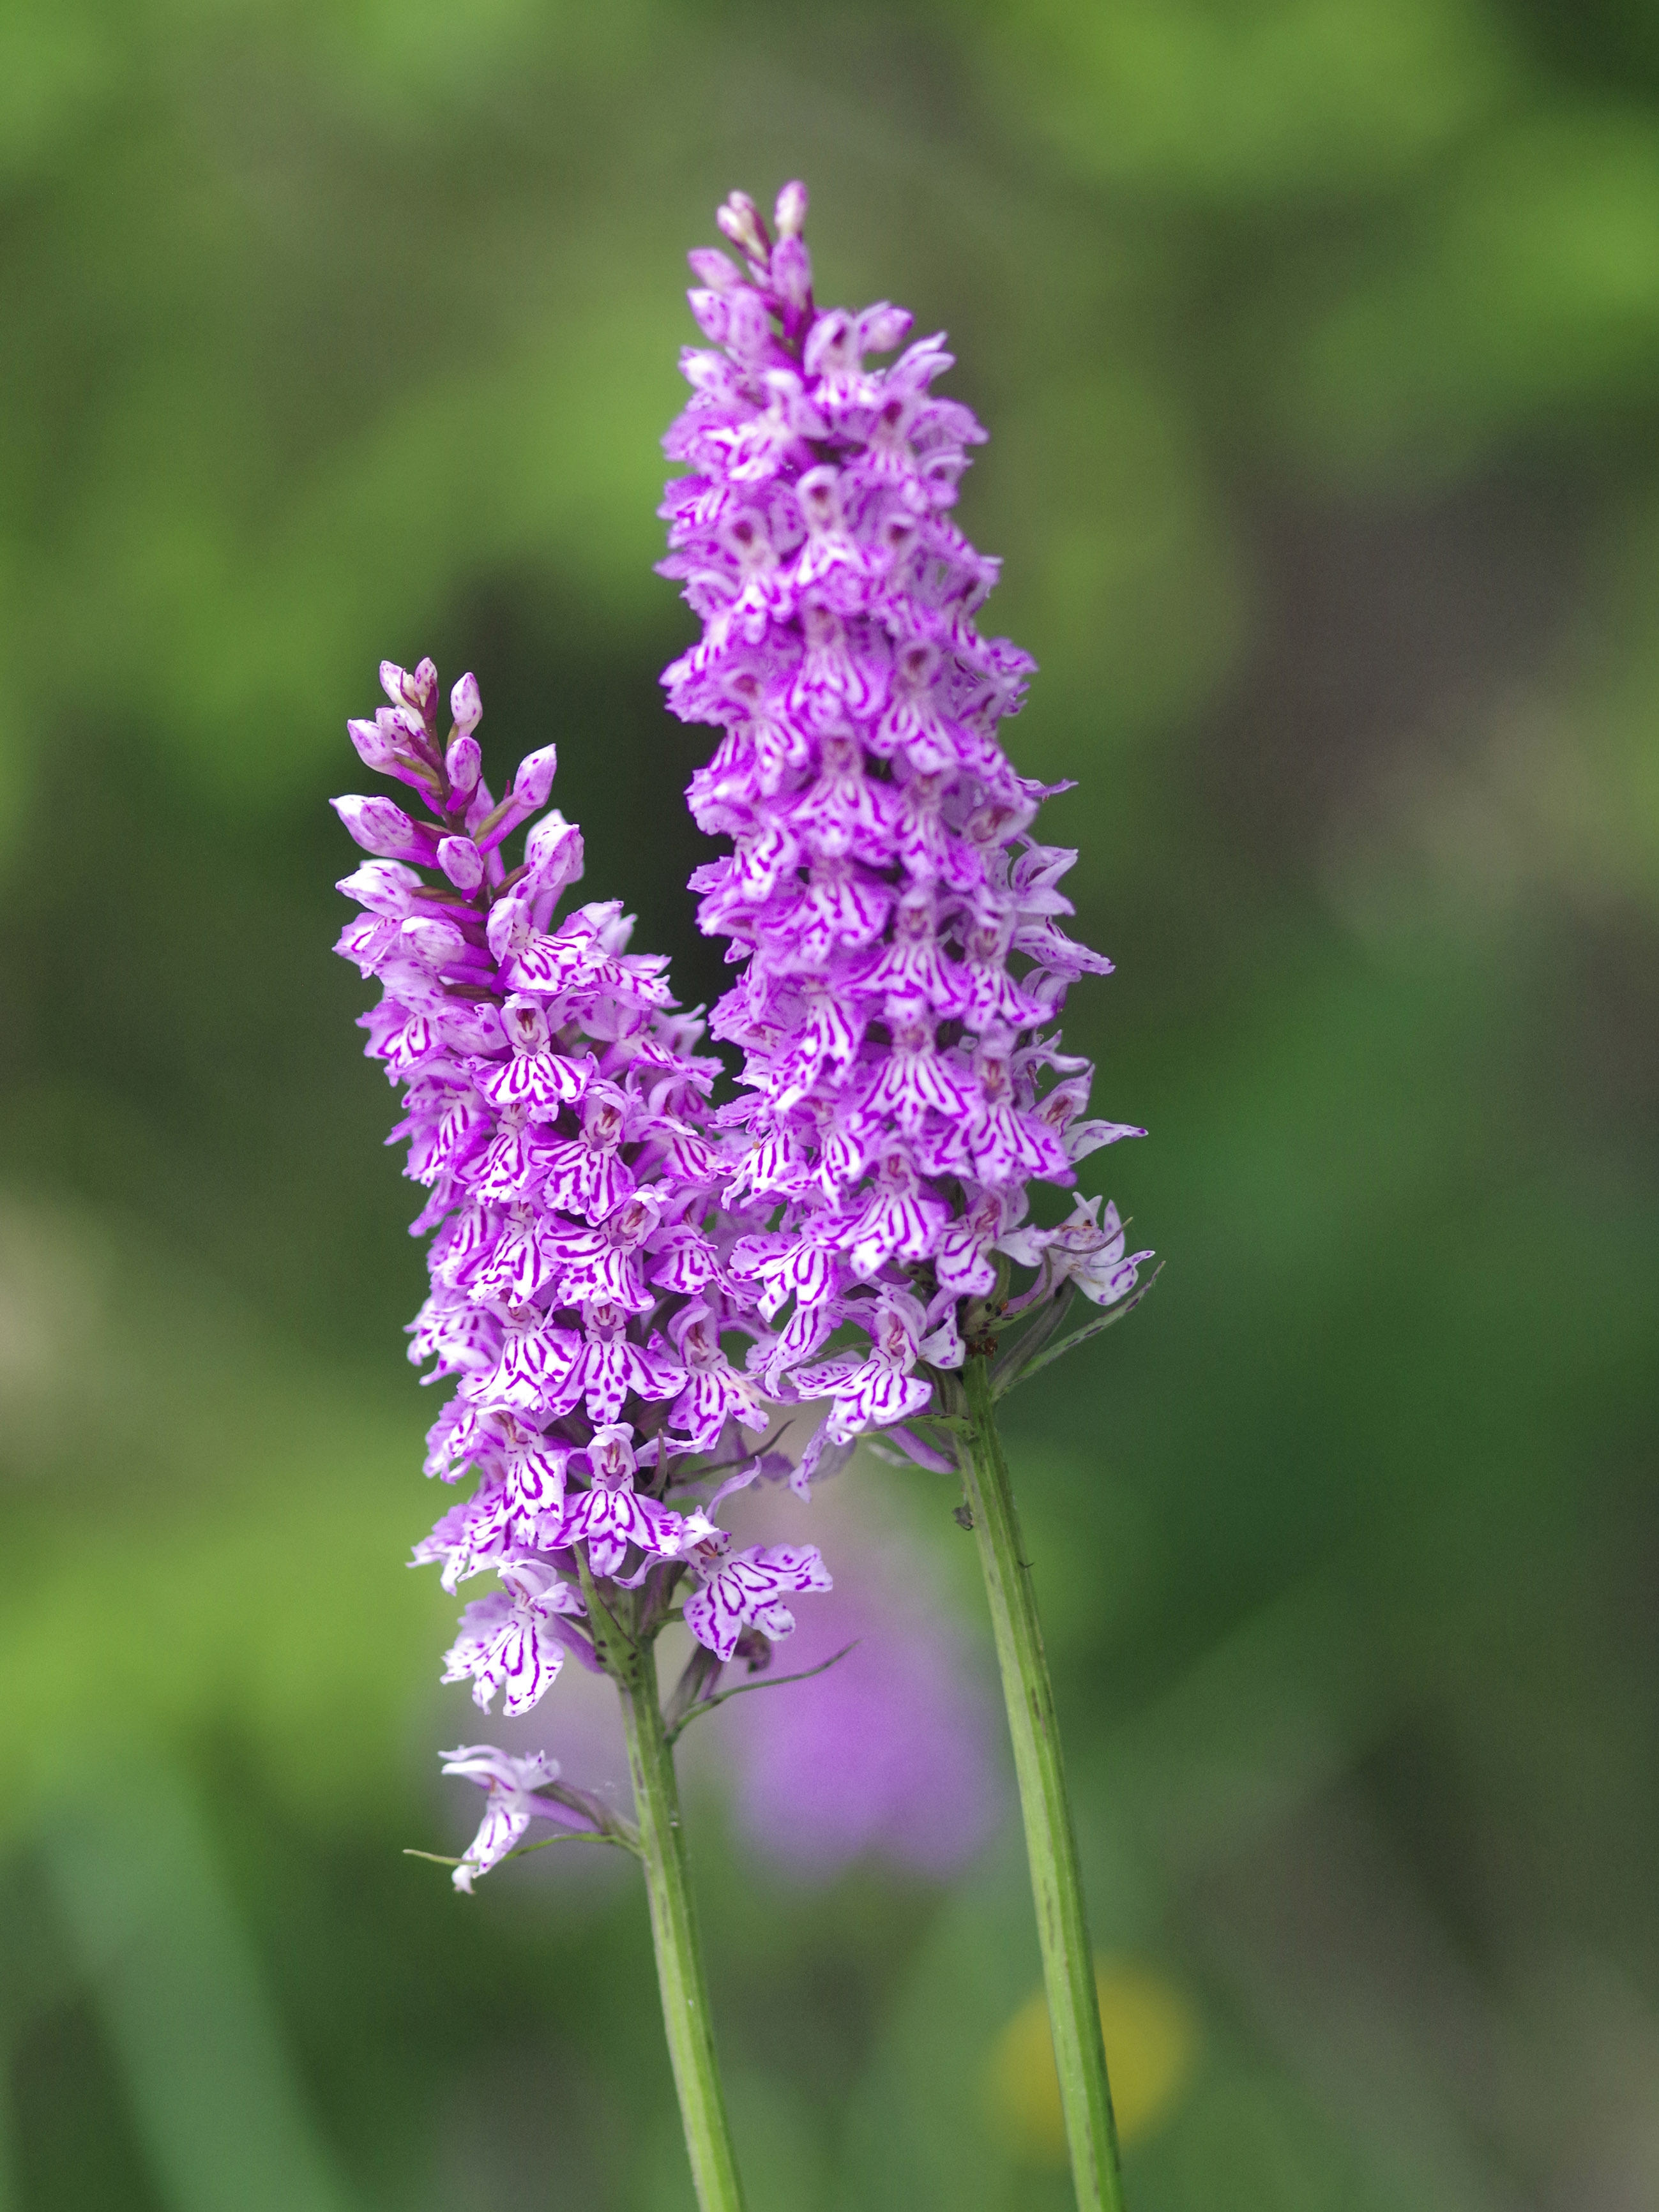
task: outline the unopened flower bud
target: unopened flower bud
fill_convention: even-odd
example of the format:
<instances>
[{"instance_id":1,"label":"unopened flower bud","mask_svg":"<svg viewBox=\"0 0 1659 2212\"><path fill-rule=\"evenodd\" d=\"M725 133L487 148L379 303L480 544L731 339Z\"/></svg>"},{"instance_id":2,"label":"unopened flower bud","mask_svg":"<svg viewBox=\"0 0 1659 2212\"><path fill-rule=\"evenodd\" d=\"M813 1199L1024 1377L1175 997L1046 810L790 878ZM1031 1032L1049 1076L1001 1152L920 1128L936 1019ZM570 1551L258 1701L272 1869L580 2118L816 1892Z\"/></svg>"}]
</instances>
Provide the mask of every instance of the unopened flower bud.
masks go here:
<instances>
[{"instance_id":1,"label":"unopened flower bud","mask_svg":"<svg viewBox=\"0 0 1659 2212\"><path fill-rule=\"evenodd\" d=\"M481 696L476 676L469 672L462 676L453 687L450 699L451 711L457 732L463 736L470 735L482 718Z\"/></svg>"},{"instance_id":2,"label":"unopened flower bud","mask_svg":"<svg viewBox=\"0 0 1659 2212\"><path fill-rule=\"evenodd\" d=\"M439 865L450 883L460 890L469 895L477 890L483 880L485 871L484 859L469 836L450 836L439 840L436 856Z\"/></svg>"},{"instance_id":3,"label":"unopened flower bud","mask_svg":"<svg viewBox=\"0 0 1659 2212\"><path fill-rule=\"evenodd\" d=\"M406 757L430 757L431 747L424 722L418 714L406 707L388 707L377 710L375 721L382 736Z\"/></svg>"},{"instance_id":4,"label":"unopened flower bud","mask_svg":"<svg viewBox=\"0 0 1659 2212\"><path fill-rule=\"evenodd\" d=\"M726 302L727 323L724 343L730 353L741 361L753 361L764 357L772 337L766 308L758 290L744 285L728 296Z\"/></svg>"},{"instance_id":5,"label":"unopened flower bud","mask_svg":"<svg viewBox=\"0 0 1659 2212\"><path fill-rule=\"evenodd\" d=\"M785 236L772 251L771 267L772 284L782 302L798 312L806 310L812 299L812 270L810 257L803 240L796 236Z\"/></svg>"},{"instance_id":6,"label":"unopened flower bud","mask_svg":"<svg viewBox=\"0 0 1659 2212\"><path fill-rule=\"evenodd\" d=\"M861 350L879 353L891 350L904 342L912 325L912 318L908 311L881 301L863 311L857 320L857 337Z\"/></svg>"},{"instance_id":7,"label":"unopened flower bud","mask_svg":"<svg viewBox=\"0 0 1659 2212\"><path fill-rule=\"evenodd\" d=\"M495 803L488 784L480 776L473 787L463 819L463 825L467 832L477 838L482 826L495 811Z\"/></svg>"},{"instance_id":8,"label":"unopened flower bud","mask_svg":"<svg viewBox=\"0 0 1659 2212\"><path fill-rule=\"evenodd\" d=\"M380 665L380 680L387 696L393 705L407 707L420 717L430 714L436 704L438 690L437 672L430 659L424 659L412 672L387 660Z\"/></svg>"},{"instance_id":9,"label":"unopened flower bud","mask_svg":"<svg viewBox=\"0 0 1659 2212\"><path fill-rule=\"evenodd\" d=\"M446 771L452 791L460 798L470 796L477 786L481 770L481 753L477 741L469 735L462 735L451 741L446 755Z\"/></svg>"},{"instance_id":10,"label":"unopened flower bud","mask_svg":"<svg viewBox=\"0 0 1659 2212\"><path fill-rule=\"evenodd\" d=\"M687 300L698 326L711 343L717 345L724 343L728 335L729 319L726 298L711 289L692 289L687 293Z\"/></svg>"},{"instance_id":11,"label":"unopened flower bud","mask_svg":"<svg viewBox=\"0 0 1659 2212\"><path fill-rule=\"evenodd\" d=\"M769 251L769 244L755 202L746 193L734 191L717 213L717 224L723 234L756 261L765 262Z\"/></svg>"},{"instance_id":12,"label":"unopened flower bud","mask_svg":"<svg viewBox=\"0 0 1659 2212\"><path fill-rule=\"evenodd\" d=\"M414 821L390 800L380 796L346 795L330 801L354 841L369 853L385 858L405 859L418 849Z\"/></svg>"},{"instance_id":13,"label":"unopened flower bud","mask_svg":"<svg viewBox=\"0 0 1659 2212\"><path fill-rule=\"evenodd\" d=\"M379 773L393 773L400 762L400 753L375 721L355 718L347 722L348 731L358 755L366 766Z\"/></svg>"},{"instance_id":14,"label":"unopened flower bud","mask_svg":"<svg viewBox=\"0 0 1659 2212\"><path fill-rule=\"evenodd\" d=\"M724 253L711 248L696 248L687 254L688 264L700 284L716 292L724 292L733 289L742 281L741 273Z\"/></svg>"},{"instance_id":15,"label":"unopened flower bud","mask_svg":"<svg viewBox=\"0 0 1659 2212\"><path fill-rule=\"evenodd\" d=\"M781 240L798 237L803 229L808 207L808 195L805 184L797 179L786 183L778 194L775 206L775 227Z\"/></svg>"},{"instance_id":16,"label":"unopened flower bud","mask_svg":"<svg viewBox=\"0 0 1659 2212\"><path fill-rule=\"evenodd\" d=\"M527 809L539 809L546 803L555 775L557 765L557 748L552 744L532 753L521 761L515 779L514 799L516 805Z\"/></svg>"},{"instance_id":17,"label":"unopened flower bud","mask_svg":"<svg viewBox=\"0 0 1659 2212\"><path fill-rule=\"evenodd\" d=\"M338 882L337 888L369 912L386 918L401 920L410 912L413 898L422 889L421 879L413 869L394 860L372 860L361 864L353 873Z\"/></svg>"}]
</instances>

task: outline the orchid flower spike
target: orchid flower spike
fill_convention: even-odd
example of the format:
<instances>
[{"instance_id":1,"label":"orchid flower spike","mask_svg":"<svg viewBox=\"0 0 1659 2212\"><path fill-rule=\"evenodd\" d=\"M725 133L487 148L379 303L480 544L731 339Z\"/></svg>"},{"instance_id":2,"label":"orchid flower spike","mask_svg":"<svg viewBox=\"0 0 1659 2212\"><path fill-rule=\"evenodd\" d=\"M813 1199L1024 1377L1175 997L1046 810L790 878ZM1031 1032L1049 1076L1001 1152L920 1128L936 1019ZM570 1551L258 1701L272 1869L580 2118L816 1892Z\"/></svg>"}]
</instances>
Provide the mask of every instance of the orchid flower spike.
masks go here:
<instances>
[{"instance_id":1,"label":"orchid flower spike","mask_svg":"<svg viewBox=\"0 0 1659 2212\"><path fill-rule=\"evenodd\" d=\"M730 1194L768 1209L767 1228L735 1243L731 1265L772 1328L755 1370L774 1397L832 1401L803 1471L859 1435L885 1426L909 1449L908 1422L940 1408L938 1381L1003 1323L1072 1288L1101 1304L1125 1299L1150 1253L1126 1255L1116 1214L1083 1206L1058 1230L1029 1222L1036 1188L1071 1188L1082 1158L1141 1129L1088 1115L1089 1063L1062 1054L1057 1022L1070 985L1111 966L1061 928L1072 908L1058 887L1077 854L1038 841L1039 806L1056 790L1019 775L1001 748L998 724L1019 707L1034 664L1016 645L982 634L974 617L998 573L954 522L958 483L983 430L967 408L934 388L953 361L940 335L919 339L885 367L869 360L903 343L912 319L885 301L857 312L815 306L804 239L805 187L780 194L773 243L747 196L733 195L718 222L746 266L700 249L690 305L709 343L683 356L693 396L663 443L686 472L667 486L668 575L680 582L703 635L663 677L674 714L723 732L687 793L697 825L730 849L693 877L703 931L728 939L740 972L711 1027L743 1053L742 1096L723 1117L747 1142ZM821 1357L827 1339L851 1326L869 1342Z\"/></svg>"}]
</instances>

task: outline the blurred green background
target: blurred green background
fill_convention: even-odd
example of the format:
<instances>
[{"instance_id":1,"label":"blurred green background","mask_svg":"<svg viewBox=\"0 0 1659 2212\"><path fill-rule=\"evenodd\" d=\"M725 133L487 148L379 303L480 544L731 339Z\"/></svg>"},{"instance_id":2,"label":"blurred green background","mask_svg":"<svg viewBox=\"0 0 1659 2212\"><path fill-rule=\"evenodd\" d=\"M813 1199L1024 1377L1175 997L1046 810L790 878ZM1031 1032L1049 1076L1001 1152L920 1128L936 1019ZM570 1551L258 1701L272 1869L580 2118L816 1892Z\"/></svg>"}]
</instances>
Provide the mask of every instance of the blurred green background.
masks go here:
<instances>
[{"instance_id":1,"label":"blurred green background","mask_svg":"<svg viewBox=\"0 0 1659 2212\"><path fill-rule=\"evenodd\" d=\"M350 850L325 798L363 781L342 728L372 707L381 654L479 671L495 771L555 738L558 798L585 823L592 896L626 893L687 1001L721 986L680 885L700 854L678 798L704 736L665 716L656 682L688 617L650 566L659 551L657 437L678 404L684 252L730 186L808 179L820 299L894 297L952 331L953 386L991 428L962 519L1003 555L993 619L1045 669L1010 732L1021 766L1080 786L1049 833L1077 843L1082 929L1120 972L1077 994L1067 1033L1097 1055L1099 1111L1146 1123L1146 1143L1095 1157L1168 1270L1150 1304L1013 1405L1016 1471L1058 1673L1098 1937L1114 1965L1107 2030L1134 2105L1128 2179L1135 2212L1643 2212L1659 2200L1656 1134L1659 1133L1659 21L1638 0L1031 0L904 5L692 5L692 0L15 0L0 15L0 2203L27 2212L679 2212L687 2205L641 1901L628 1881L551 1852L457 1899L404 1844L454 1849L459 1784L439 1786L434 1748L491 1733L436 1655L455 1607L400 1563L435 1502L418 1475L430 1409L401 1360L419 1250L391 1115L351 1024L364 993L331 948ZM1007 1821L954 1882L868 1860L814 1883L736 1835L716 1732L693 1779L696 1863L753 2212L1037 2212L1064 2203L1019 2026L1038 1973L1017 1839ZM870 1463L826 1498L832 1526L926 1556L983 1682L985 1638L948 1482Z\"/></svg>"}]
</instances>

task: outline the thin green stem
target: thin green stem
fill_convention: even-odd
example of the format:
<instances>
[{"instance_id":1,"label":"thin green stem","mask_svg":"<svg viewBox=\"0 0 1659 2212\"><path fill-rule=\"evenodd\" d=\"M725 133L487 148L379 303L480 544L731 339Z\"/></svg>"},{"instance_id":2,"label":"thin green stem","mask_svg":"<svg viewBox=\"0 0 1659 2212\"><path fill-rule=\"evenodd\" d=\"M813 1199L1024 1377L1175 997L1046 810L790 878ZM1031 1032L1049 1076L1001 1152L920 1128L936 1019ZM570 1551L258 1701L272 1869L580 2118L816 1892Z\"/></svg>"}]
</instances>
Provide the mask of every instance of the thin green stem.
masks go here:
<instances>
[{"instance_id":1,"label":"thin green stem","mask_svg":"<svg viewBox=\"0 0 1659 2212\"><path fill-rule=\"evenodd\" d=\"M620 1692L641 1854L643 1861L667 2036L700 2212L742 2212L743 2203L716 2055L708 1993L685 1848L674 1768L659 1700L654 1644L642 1638L623 1664L613 1645L610 1655Z\"/></svg>"},{"instance_id":2,"label":"thin green stem","mask_svg":"<svg viewBox=\"0 0 1659 2212\"><path fill-rule=\"evenodd\" d=\"M1028 1563L1024 1557L1015 1502L996 1419L990 1358L971 1352L963 1374L970 1419L962 1456L966 1486L986 1586L1016 1760L1063 2111L1080 2212L1122 2212L1123 2201L1117 2142L1099 2014L1095 1974L1052 1693Z\"/></svg>"}]
</instances>

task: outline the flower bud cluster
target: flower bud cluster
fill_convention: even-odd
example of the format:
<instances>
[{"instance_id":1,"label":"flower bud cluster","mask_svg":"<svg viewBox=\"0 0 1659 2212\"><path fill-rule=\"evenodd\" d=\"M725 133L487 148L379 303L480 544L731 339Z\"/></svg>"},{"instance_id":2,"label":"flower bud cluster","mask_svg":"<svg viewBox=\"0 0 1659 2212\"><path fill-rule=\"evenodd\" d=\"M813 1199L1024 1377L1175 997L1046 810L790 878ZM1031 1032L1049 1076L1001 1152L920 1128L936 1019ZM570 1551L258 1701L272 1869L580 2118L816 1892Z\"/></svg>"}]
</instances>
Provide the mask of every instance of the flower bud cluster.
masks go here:
<instances>
[{"instance_id":1,"label":"flower bud cluster","mask_svg":"<svg viewBox=\"0 0 1659 2212\"><path fill-rule=\"evenodd\" d=\"M755 1456L769 1417L758 1381L729 1358L724 1339L767 1335L731 1255L750 1223L720 1201L734 1167L707 1102L717 1062L697 1052L702 1024L674 1012L661 959L629 951L632 921L615 902L558 909L584 866L581 831L546 805L557 764L552 746L528 756L500 801L481 776L479 686L469 674L454 685L444 732L436 669L426 660L412 672L382 665L387 708L348 726L361 758L417 795L419 815L384 797L342 797L334 806L368 859L339 886L364 909L336 947L382 991L361 1025L403 1097L408 1175L430 1192L413 1232L430 1236L430 1293L412 1328L412 1359L452 1391L429 1435L428 1474L477 1481L416 1549L416 1560L439 1564L446 1589L489 1571L497 1586L466 1607L443 1680L471 1681L479 1707L527 1713L571 1657L596 1667L603 1650L589 1600L613 1611L619 1592L640 1593L632 1617L660 1624L678 1600L690 1631L723 1662L790 1633L789 1595L829 1584L815 1547L734 1547L711 1516L725 1493L773 1467ZM491 1795L485 1823L456 1878L463 1887L512 1845L556 1774L554 1765L469 1746L453 1756ZM509 866L504 841L523 830L522 857Z\"/></svg>"},{"instance_id":2,"label":"flower bud cluster","mask_svg":"<svg viewBox=\"0 0 1659 2212\"><path fill-rule=\"evenodd\" d=\"M687 793L695 821L733 849L693 878L704 931L729 938L742 973L712 1018L713 1034L742 1048L746 1094L724 1116L748 1144L731 1195L769 1210L767 1228L734 1244L729 1267L777 1333L755 1355L764 1386L775 1396L833 1398L813 1453L925 1411L936 1371L961 1363L963 1325L1006 1309L1013 1267L1035 1271L1028 1300L1071 1282L1098 1304L1125 1297L1146 1253L1126 1257L1117 1214L1091 1201L1056 1230L1028 1221L1032 1184L1071 1185L1081 1158L1139 1129L1086 1116L1092 1067L1063 1051L1054 1024L1070 984L1111 964L1064 933L1061 881L1077 854L1038 842L1032 824L1052 789L1017 775L997 739L1034 664L1008 641L983 636L973 618L998 574L950 517L970 447L985 435L969 410L932 389L953 360L938 335L913 343L885 368L865 361L904 343L912 318L885 301L856 313L814 307L800 184L779 196L774 237L747 197L735 193L717 219L744 265L714 250L694 251L690 306L709 343L681 356L693 397L663 441L686 471L667 487L670 575L703 623L702 637L663 677L674 712L725 732ZM814 1360L846 1323L868 1335L866 1348Z\"/></svg>"}]
</instances>

